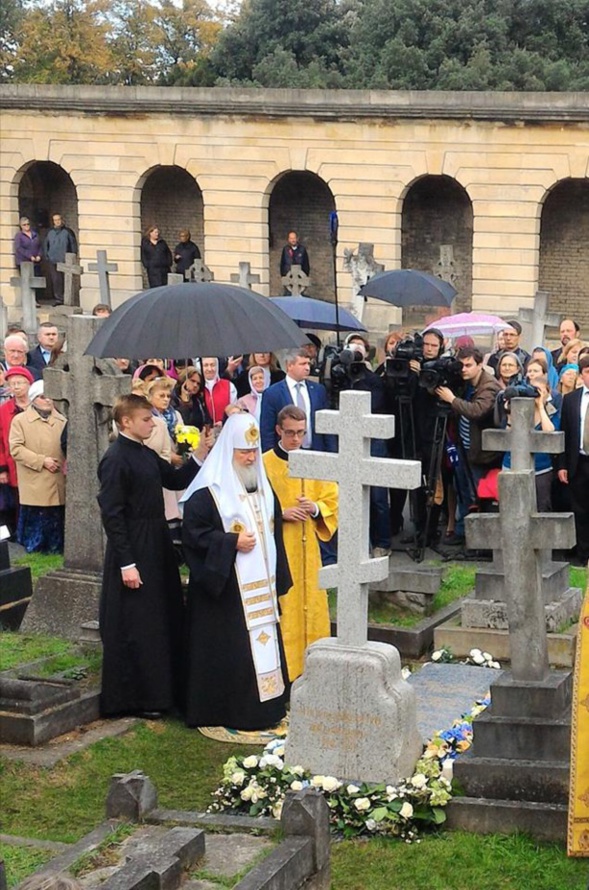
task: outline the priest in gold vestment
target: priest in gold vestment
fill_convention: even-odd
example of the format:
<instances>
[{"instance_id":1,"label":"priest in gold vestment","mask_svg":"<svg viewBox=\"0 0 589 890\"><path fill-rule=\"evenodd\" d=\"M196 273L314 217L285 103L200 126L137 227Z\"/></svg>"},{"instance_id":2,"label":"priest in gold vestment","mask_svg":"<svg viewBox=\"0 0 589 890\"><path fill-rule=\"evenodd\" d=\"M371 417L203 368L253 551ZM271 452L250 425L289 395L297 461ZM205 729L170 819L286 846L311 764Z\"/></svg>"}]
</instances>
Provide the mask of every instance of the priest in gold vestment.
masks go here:
<instances>
[{"instance_id":1,"label":"priest in gold vestment","mask_svg":"<svg viewBox=\"0 0 589 890\"><path fill-rule=\"evenodd\" d=\"M282 511L284 543L294 584L285 596L281 597L281 628L290 682L294 681L303 671L305 650L314 641L331 635L327 593L318 587L318 574L321 564L319 541L329 541L337 529L337 485L332 482L294 478L288 473L288 453L301 447L306 430L306 416L302 408L288 404L280 411L276 428L279 440L274 449L265 453L263 457L267 475L277 497Z\"/></svg>"}]
</instances>

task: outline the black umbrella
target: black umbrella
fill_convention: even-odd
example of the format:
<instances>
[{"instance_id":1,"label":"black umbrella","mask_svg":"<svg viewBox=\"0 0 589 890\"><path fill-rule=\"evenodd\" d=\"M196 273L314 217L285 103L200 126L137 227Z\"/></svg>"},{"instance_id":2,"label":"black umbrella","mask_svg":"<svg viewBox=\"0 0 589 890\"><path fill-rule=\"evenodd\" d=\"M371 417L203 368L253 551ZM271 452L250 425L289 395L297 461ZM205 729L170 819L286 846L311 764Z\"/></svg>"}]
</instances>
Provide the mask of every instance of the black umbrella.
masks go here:
<instances>
[{"instance_id":1,"label":"black umbrella","mask_svg":"<svg viewBox=\"0 0 589 890\"><path fill-rule=\"evenodd\" d=\"M199 355L222 356L297 347L308 342L307 337L293 321L267 298L239 286L211 283L186 283L177 285L162 286L139 293L126 301L107 318L85 352L96 357L123 357L132 359L154 356L176 359Z\"/></svg>"},{"instance_id":2,"label":"black umbrella","mask_svg":"<svg viewBox=\"0 0 589 890\"><path fill-rule=\"evenodd\" d=\"M417 270L405 269L399 269L378 273L360 288L360 294L365 297L370 297L383 300L400 307L415 305L424 306L450 306L457 292L455 288L449 283L428 273Z\"/></svg>"}]
</instances>

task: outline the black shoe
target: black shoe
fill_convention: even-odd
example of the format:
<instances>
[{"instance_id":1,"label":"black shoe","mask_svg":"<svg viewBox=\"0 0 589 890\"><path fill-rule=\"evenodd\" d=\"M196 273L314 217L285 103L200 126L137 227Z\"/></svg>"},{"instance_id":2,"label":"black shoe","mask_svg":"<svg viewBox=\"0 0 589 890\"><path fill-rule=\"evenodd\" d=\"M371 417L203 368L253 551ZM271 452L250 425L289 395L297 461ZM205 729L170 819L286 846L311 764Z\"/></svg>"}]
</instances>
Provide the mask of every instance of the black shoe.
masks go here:
<instances>
[{"instance_id":1,"label":"black shoe","mask_svg":"<svg viewBox=\"0 0 589 890\"><path fill-rule=\"evenodd\" d=\"M460 535L453 532L454 533L444 535L442 542L445 546L460 546L465 544L465 537Z\"/></svg>"},{"instance_id":2,"label":"black shoe","mask_svg":"<svg viewBox=\"0 0 589 890\"><path fill-rule=\"evenodd\" d=\"M164 718L164 713L160 711L143 711L139 712L137 716L143 719L150 720L158 720Z\"/></svg>"},{"instance_id":3,"label":"black shoe","mask_svg":"<svg viewBox=\"0 0 589 890\"><path fill-rule=\"evenodd\" d=\"M64 305L64 302L62 301L55 300L51 303L54 308L59 307Z\"/></svg>"}]
</instances>

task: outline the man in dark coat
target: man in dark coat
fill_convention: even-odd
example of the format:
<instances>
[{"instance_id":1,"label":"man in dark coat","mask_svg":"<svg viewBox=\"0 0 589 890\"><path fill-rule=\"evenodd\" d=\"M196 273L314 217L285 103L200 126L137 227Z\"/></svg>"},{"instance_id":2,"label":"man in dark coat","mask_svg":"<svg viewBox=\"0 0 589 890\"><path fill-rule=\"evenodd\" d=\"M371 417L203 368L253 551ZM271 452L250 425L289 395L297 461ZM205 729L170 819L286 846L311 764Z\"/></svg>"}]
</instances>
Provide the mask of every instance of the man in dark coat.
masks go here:
<instances>
[{"instance_id":1,"label":"man in dark coat","mask_svg":"<svg viewBox=\"0 0 589 890\"><path fill-rule=\"evenodd\" d=\"M571 504L575 519L577 544L574 563L581 566L586 566L589 559L589 355L582 355L579 361L579 366L582 385L564 396L561 411L561 429L565 435L565 451L557 456L558 476L561 483L568 486Z\"/></svg>"},{"instance_id":2,"label":"man in dark coat","mask_svg":"<svg viewBox=\"0 0 589 890\"><path fill-rule=\"evenodd\" d=\"M280 263L280 273L282 277L286 276L289 272L293 265L298 265L307 276L310 272L310 265L307 249L298 241L298 234L294 231L289 231L287 239L287 243L283 248Z\"/></svg>"},{"instance_id":3,"label":"man in dark coat","mask_svg":"<svg viewBox=\"0 0 589 890\"><path fill-rule=\"evenodd\" d=\"M127 395L117 399L112 413L120 434L102 458L98 471L100 486L98 499L107 540L100 610L100 631L104 647L101 708L104 715L138 714L155 718L182 701L184 623L182 592L176 557L165 517L162 487L181 491L193 480L206 453L208 444L204 437L198 450L184 466L176 469L143 444L153 430L154 422L150 403L143 396Z\"/></svg>"},{"instance_id":4,"label":"man in dark coat","mask_svg":"<svg viewBox=\"0 0 589 890\"><path fill-rule=\"evenodd\" d=\"M287 593L292 583L283 544L281 511L267 478L261 458L259 427L250 414L234 414L229 417L201 475L184 494L183 545L190 572L188 599L189 654L186 721L189 726L224 726L240 730L261 730L275 725L285 716L289 690L286 662L280 632L278 598Z\"/></svg>"}]
</instances>

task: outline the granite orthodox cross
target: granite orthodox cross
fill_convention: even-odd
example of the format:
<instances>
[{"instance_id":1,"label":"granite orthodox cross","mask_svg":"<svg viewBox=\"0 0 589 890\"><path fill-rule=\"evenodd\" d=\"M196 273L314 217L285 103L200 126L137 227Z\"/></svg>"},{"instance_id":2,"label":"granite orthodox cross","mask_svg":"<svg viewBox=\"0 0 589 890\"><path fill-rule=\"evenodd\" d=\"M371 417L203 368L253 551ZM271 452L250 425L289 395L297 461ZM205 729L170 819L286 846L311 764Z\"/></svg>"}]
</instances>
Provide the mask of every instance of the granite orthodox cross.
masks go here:
<instances>
[{"instance_id":1,"label":"granite orthodox cross","mask_svg":"<svg viewBox=\"0 0 589 890\"><path fill-rule=\"evenodd\" d=\"M20 266L20 276L11 278L10 282L19 292L23 316L23 325L28 335L37 331L36 301L35 288L43 288L47 285L45 277L38 277L34 275L34 264L30 262L23 262Z\"/></svg>"},{"instance_id":2,"label":"granite orthodox cross","mask_svg":"<svg viewBox=\"0 0 589 890\"><path fill-rule=\"evenodd\" d=\"M556 313L548 313L549 293L546 291L536 291L533 308L520 308L518 312L518 319L523 325L523 335L522 339L525 347L531 352L535 347L545 345L545 327L559 327L562 316Z\"/></svg>"},{"instance_id":3,"label":"granite orthodox cross","mask_svg":"<svg viewBox=\"0 0 589 890\"><path fill-rule=\"evenodd\" d=\"M299 296L303 294L305 290L310 284L311 280L302 269L300 265L292 265L288 273L280 279L282 283L292 296Z\"/></svg>"},{"instance_id":4,"label":"granite orthodox cross","mask_svg":"<svg viewBox=\"0 0 589 890\"><path fill-rule=\"evenodd\" d=\"M64 273L64 306L79 306L79 299L75 299L74 280L74 276L81 276L84 270L82 266L77 263L77 255L74 253L65 253L65 262L56 264L57 270Z\"/></svg>"},{"instance_id":5,"label":"granite orthodox cross","mask_svg":"<svg viewBox=\"0 0 589 890\"><path fill-rule=\"evenodd\" d=\"M185 274L186 280L201 283L210 282L214 280L214 274L204 263L201 259L196 259L192 265L186 270Z\"/></svg>"},{"instance_id":6,"label":"granite orthodox cross","mask_svg":"<svg viewBox=\"0 0 589 890\"><path fill-rule=\"evenodd\" d=\"M239 273L231 273L230 278L231 283L235 283L246 289L251 289L251 285L260 283L260 275L256 273L251 273L251 266L249 262L239 262Z\"/></svg>"},{"instance_id":7,"label":"granite orthodox cross","mask_svg":"<svg viewBox=\"0 0 589 890\"><path fill-rule=\"evenodd\" d=\"M537 512L533 452L558 452L562 447L562 434L534 431L534 405L532 399L512 399L511 404L511 431L488 430L483 432L483 448L488 449L512 449L512 469L503 471L499 477L499 514L480 514L466 518L465 526L468 547L486 549L491 541L499 540L505 572L512 675L518 681L542 681L549 673L544 600L542 593L542 551L550 548L569 549L575 542L573 513L541 514Z\"/></svg>"},{"instance_id":8,"label":"granite orthodox cross","mask_svg":"<svg viewBox=\"0 0 589 890\"><path fill-rule=\"evenodd\" d=\"M325 410L317 412L315 419L317 431L338 436L339 448L338 454L303 451L289 452L290 475L297 477L338 481L339 498L338 564L320 569L320 585L326 588L337 587L337 641L345 646L363 646L367 641L368 584L386 579L389 571L389 558L371 559L369 555L369 490L371 486L390 488L417 489L421 482L421 463L417 461L370 457L370 444L372 438L387 439L394 435L394 420L392 416L371 414L371 393L346 391L341 393L339 411Z\"/></svg>"},{"instance_id":9,"label":"granite orthodox cross","mask_svg":"<svg viewBox=\"0 0 589 890\"><path fill-rule=\"evenodd\" d=\"M68 322L67 350L58 360L57 366L44 369L45 394L54 400L67 402L68 432L68 480L66 497L65 544L65 567L87 572L100 572L102 568L104 548L99 508L96 500L98 491L97 469L99 461L107 447L110 428L110 413L107 409L112 406L116 398L131 391L131 377L121 374L112 362L85 355L87 346L105 319L89 316L72 316Z\"/></svg>"},{"instance_id":10,"label":"granite orthodox cross","mask_svg":"<svg viewBox=\"0 0 589 890\"><path fill-rule=\"evenodd\" d=\"M101 302L112 308L109 277L109 273L118 271L118 264L113 262L109 263L107 259L107 254L106 250L97 250L97 262L88 264L88 270L92 272L97 272L99 281L100 297Z\"/></svg>"}]
</instances>

